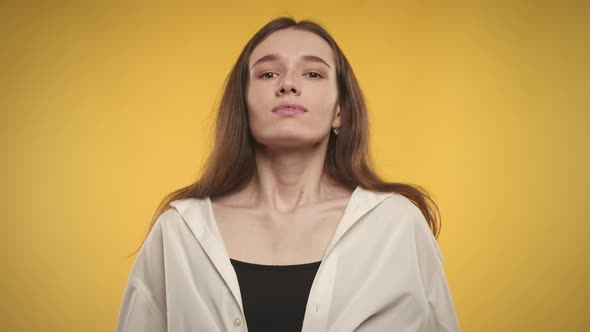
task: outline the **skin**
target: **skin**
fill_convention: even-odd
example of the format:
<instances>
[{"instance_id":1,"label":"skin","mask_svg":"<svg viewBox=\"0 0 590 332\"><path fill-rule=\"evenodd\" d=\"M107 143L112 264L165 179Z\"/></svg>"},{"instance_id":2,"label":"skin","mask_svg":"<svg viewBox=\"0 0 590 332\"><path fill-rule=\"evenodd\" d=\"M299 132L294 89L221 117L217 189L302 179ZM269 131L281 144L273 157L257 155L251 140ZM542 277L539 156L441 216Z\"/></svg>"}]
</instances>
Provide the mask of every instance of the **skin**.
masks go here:
<instances>
[{"instance_id":1,"label":"skin","mask_svg":"<svg viewBox=\"0 0 590 332\"><path fill-rule=\"evenodd\" d=\"M310 32L288 29L273 33L254 50L250 58L250 77L247 95L247 102L251 131L256 141L269 152L276 153L280 151L292 152L296 150L310 149L319 143L327 143L330 127L340 127L336 72L332 51L328 44L318 36ZM279 116L270 111L283 101L291 101L302 105L310 110L302 116ZM327 64L319 62L305 62L300 58L304 55L314 55L324 60ZM280 60L269 62L256 62L267 54L276 54Z\"/></svg>"},{"instance_id":2,"label":"skin","mask_svg":"<svg viewBox=\"0 0 590 332\"><path fill-rule=\"evenodd\" d=\"M251 131L256 142L255 149L256 174L250 183L241 191L212 200L214 215L231 258L262 264L280 265L306 263L320 260L340 220L351 195L351 190L329 180L323 170L329 136L332 127L339 127L341 123L334 54L327 42L313 33L289 28L272 33L253 50L249 60L249 84L246 97ZM280 115L272 112L273 108L283 101L298 103L308 109L306 113L293 116ZM311 55L321 58L325 63L304 61L303 55ZM256 62L268 54L276 54L275 61Z\"/></svg>"}]
</instances>

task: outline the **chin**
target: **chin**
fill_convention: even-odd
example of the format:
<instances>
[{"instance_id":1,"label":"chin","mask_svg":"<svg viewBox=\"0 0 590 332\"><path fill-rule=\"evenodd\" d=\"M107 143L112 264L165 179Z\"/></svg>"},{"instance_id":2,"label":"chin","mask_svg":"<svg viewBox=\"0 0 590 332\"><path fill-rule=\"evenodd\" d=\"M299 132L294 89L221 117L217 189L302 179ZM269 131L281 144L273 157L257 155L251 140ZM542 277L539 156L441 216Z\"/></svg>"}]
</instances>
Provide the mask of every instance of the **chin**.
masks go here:
<instances>
[{"instance_id":1,"label":"chin","mask_svg":"<svg viewBox=\"0 0 590 332\"><path fill-rule=\"evenodd\" d=\"M309 137L305 137L300 134L287 135L283 134L284 135L268 136L260 139L254 138L258 143L268 148L288 148L292 148L307 147L316 145L321 142L321 138Z\"/></svg>"}]
</instances>

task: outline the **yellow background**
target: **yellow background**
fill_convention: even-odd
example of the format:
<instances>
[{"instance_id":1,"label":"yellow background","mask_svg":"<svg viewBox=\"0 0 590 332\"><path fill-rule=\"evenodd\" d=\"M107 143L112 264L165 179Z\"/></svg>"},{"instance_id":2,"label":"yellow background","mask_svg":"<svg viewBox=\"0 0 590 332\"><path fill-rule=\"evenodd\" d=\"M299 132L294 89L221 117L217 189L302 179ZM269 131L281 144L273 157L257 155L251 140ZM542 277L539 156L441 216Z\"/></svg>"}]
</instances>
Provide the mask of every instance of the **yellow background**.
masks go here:
<instances>
[{"instance_id":1,"label":"yellow background","mask_svg":"<svg viewBox=\"0 0 590 332\"><path fill-rule=\"evenodd\" d=\"M55 2L0 5L0 118L2 194L0 330L7 331L113 331L132 259L124 259L142 239L154 209L165 194L193 181L208 150L212 113L221 95L223 81L247 40L268 21L282 14L317 20L331 32L351 62L366 95L371 117L373 150L380 170L388 180L418 183L431 191L443 214L440 240L447 276L463 331L588 331L589 274L588 261L590 162L589 66L590 10L583 2L515 2L355 1L353 5L338 1L258 1L250 3L226 0L206 2Z\"/></svg>"}]
</instances>

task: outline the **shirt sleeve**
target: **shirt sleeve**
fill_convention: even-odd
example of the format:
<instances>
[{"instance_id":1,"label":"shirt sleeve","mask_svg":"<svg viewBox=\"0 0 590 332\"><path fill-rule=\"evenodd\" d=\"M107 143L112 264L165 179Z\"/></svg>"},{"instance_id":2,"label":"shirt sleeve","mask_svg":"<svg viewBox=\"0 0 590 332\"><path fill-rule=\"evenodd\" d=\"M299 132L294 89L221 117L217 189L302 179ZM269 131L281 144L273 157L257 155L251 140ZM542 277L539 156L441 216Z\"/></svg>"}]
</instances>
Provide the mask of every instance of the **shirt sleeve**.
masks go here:
<instances>
[{"instance_id":1,"label":"shirt sleeve","mask_svg":"<svg viewBox=\"0 0 590 332\"><path fill-rule=\"evenodd\" d=\"M414 231L416 251L424 292L428 306L428 315L427 332L459 332L460 330L455 308L452 297L444 271L443 257L440 248L436 239L432 233L424 216L417 207L412 205L414 225Z\"/></svg>"},{"instance_id":2,"label":"shirt sleeve","mask_svg":"<svg viewBox=\"0 0 590 332\"><path fill-rule=\"evenodd\" d=\"M163 224L173 220L179 216L175 210L169 209L159 216L143 244L131 269L120 308L116 332L137 332L141 331L158 332L167 330L167 311L165 277L164 247Z\"/></svg>"},{"instance_id":3,"label":"shirt sleeve","mask_svg":"<svg viewBox=\"0 0 590 332\"><path fill-rule=\"evenodd\" d=\"M429 309L428 332L459 332L460 330L454 305L448 285L444 274L441 270L438 274L427 298Z\"/></svg>"},{"instance_id":4,"label":"shirt sleeve","mask_svg":"<svg viewBox=\"0 0 590 332\"><path fill-rule=\"evenodd\" d=\"M117 323L116 332L159 332L166 331L166 323L162 314L144 288L130 281L125 290Z\"/></svg>"}]
</instances>

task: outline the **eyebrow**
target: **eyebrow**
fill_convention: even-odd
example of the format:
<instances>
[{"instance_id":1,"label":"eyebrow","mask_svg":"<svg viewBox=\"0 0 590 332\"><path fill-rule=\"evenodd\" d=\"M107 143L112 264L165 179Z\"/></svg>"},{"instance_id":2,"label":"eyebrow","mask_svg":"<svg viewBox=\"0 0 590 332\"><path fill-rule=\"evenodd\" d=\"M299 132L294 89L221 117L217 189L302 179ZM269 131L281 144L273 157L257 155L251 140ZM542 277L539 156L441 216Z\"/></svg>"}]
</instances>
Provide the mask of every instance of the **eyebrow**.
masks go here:
<instances>
[{"instance_id":1,"label":"eyebrow","mask_svg":"<svg viewBox=\"0 0 590 332\"><path fill-rule=\"evenodd\" d=\"M276 54L272 53L274 54L269 54L264 56L258 60L253 64L251 68L253 68L257 65L264 62L269 62L278 61L280 57ZM323 64L327 66L331 69L330 65L320 57L312 55L304 55L300 57L302 58L301 59L306 62L314 62Z\"/></svg>"}]
</instances>

